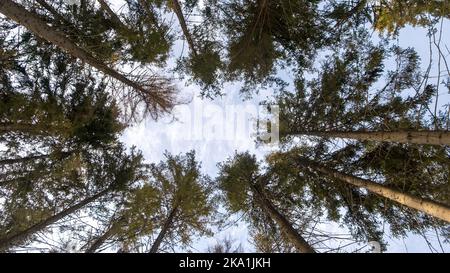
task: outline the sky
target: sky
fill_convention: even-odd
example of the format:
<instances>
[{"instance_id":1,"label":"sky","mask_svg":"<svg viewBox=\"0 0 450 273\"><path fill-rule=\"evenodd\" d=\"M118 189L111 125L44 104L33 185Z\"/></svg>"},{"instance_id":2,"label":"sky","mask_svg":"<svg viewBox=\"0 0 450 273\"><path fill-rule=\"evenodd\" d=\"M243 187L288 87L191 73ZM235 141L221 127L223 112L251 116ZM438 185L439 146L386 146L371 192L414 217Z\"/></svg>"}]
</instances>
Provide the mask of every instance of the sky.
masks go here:
<instances>
[{"instance_id":1,"label":"sky","mask_svg":"<svg viewBox=\"0 0 450 273\"><path fill-rule=\"evenodd\" d=\"M218 169L216 164L223 161L237 152L249 151L261 159L269 151L277 147L256 147L255 142L253 125L259 109L258 105L272 93L270 89L261 92L251 100L243 101L239 95L240 83L225 85L223 90L224 96L213 100L202 100L199 95L201 89L194 84L190 84L179 80L176 84L183 97L190 99L190 103L176 107L172 116L156 121L147 119L127 129L122 137L122 141L129 146L135 146L142 151L148 162L158 162L163 159L165 151L175 154L184 153L195 149L197 158L202 164L203 172L212 177L216 176ZM245 251L250 251L254 249L249 240L246 224L238 220L237 224L219 232L213 238L201 238L193 244L193 251L205 251L208 246L225 237L229 237L241 244ZM429 45L426 29L406 27L401 32L398 38L398 44L403 47L414 47L423 59L423 70L428 65ZM385 234L389 243L388 252L431 252L424 239L418 236L412 235L404 239L389 239L389 234ZM173 50L172 63L184 46L179 40ZM450 55L450 35L443 35L442 44L448 46L445 55ZM447 92L443 89L439 105L448 104L450 100ZM116 10L123 4L123 0L109 0ZM444 24L444 31L450 28L450 24L447 20ZM437 70L434 66L431 75L437 75ZM436 244L433 235L429 235L435 246ZM450 253L450 247L446 246L445 251ZM332 229L339 229L339 227L328 227Z\"/></svg>"}]
</instances>

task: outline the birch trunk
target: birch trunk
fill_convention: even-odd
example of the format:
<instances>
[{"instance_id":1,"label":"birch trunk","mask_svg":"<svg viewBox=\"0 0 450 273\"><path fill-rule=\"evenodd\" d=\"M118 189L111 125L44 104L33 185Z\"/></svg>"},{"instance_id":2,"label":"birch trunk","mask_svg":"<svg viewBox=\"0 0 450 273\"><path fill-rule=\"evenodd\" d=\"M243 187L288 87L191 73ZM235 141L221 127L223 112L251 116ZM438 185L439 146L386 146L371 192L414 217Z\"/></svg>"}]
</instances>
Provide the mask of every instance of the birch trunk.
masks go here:
<instances>
[{"instance_id":1,"label":"birch trunk","mask_svg":"<svg viewBox=\"0 0 450 273\"><path fill-rule=\"evenodd\" d=\"M362 141L364 140L384 142L409 143L419 144L442 145L450 145L450 132L442 131L410 131L388 132L360 132L331 131L327 132L304 132L292 133L292 135L307 135L312 136L342 138L353 139Z\"/></svg>"},{"instance_id":2,"label":"birch trunk","mask_svg":"<svg viewBox=\"0 0 450 273\"><path fill-rule=\"evenodd\" d=\"M372 181L360 178L337 171L306 159L302 158L301 160L301 164L312 168L328 176L342 181L357 187L365 188L367 190L373 193L398 203L404 206L415 209L440 219L445 221L450 222L450 206L426 199L414 196L380 184Z\"/></svg>"}]
</instances>

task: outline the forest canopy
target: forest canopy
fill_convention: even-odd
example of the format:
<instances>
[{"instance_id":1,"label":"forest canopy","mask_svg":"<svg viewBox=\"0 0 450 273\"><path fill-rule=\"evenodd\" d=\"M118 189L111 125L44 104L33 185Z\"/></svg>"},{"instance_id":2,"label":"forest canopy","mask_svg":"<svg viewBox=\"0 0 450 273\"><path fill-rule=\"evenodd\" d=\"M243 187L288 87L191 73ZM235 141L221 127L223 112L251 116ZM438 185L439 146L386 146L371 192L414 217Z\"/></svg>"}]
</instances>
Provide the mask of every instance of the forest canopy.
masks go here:
<instances>
[{"instance_id":1,"label":"forest canopy","mask_svg":"<svg viewBox=\"0 0 450 273\"><path fill-rule=\"evenodd\" d=\"M378 242L381 251L391 251L390 241L409 237L424 238L430 252L450 251L450 85L449 52L450 1L351 0L286 1L282 0L0 0L0 252L148 252L278 252L282 253L369 252L368 242ZM145 140L167 150L159 158L156 151L143 151L147 143L131 146L124 137L130 129L148 122L158 128L167 120L176 124L176 107L191 104L196 100L228 103L231 96L264 107L275 105L279 108L277 131L279 139L276 148L261 149L269 144L258 131L250 141L257 148L225 154L213 170L205 167L198 150L170 151L165 138ZM245 228L249 242L234 243L234 238L227 237L213 245L193 246L205 238L216 238L221 232L237 226ZM398 41L405 30L422 36L410 37L407 44ZM428 55L414 47L413 38L426 46ZM194 89L193 97L186 99L185 92ZM259 126L265 122L259 118L255 123Z\"/></svg>"}]
</instances>

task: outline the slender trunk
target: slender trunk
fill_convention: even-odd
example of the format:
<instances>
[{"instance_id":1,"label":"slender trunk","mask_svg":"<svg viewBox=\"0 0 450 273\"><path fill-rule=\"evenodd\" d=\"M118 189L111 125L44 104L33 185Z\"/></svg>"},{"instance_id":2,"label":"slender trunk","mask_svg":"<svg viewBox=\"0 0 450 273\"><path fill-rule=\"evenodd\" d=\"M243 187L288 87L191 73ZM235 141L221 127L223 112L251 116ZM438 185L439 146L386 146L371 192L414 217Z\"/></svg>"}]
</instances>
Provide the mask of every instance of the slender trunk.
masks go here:
<instances>
[{"instance_id":1,"label":"slender trunk","mask_svg":"<svg viewBox=\"0 0 450 273\"><path fill-rule=\"evenodd\" d=\"M65 217L73 213L101 197L109 193L111 189L108 188L92 196L87 198L73 206L66 209L26 229L20 232L13 235L6 235L5 238L0 239L0 252L6 250L14 245L22 242L32 235L44 229L60 220Z\"/></svg>"},{"instance_id":2,"label":"slender trunk","mask_svg":"<svg viewBox=\"0 0 450 273\"><path fill-rule=\"evenodd\" d=\"M440 219L445 221L450 222L450 206L433 201L408 194L377 183L369 180L363 179L337 171L317 163L305 158L301 158L301 164L308 166L328 176L350 184L354 186L364 188L373 193L398 203L407 207L415 209Z\"/></svg>"},{"instance_id":3,"label":"slender trunk","mask_svg":"<svg viewBox=\"0 0 450 273\"><path fill-rule=\"evenodd\" d=\"M92 244L85 252L86 253L93 253L97 251L99 247L101 247L105 242L107 240L117 234L117 231L120 225L121 221L119 220L114 223L99 237L95 240Z\"/></svg>"},{"instance_id":4,"label":"slender trunk","mask_svg":"<svg viewBox=\"0 0 450 273\"><path fill-rule=\"evenodd\" d=\"M195 57L197 54L196 48L194 42L190 33L187 26L182 10L182 8L178 0L170 0L173 9L177 17L182 30L190 49L192 53L193 53Z\"/></svg>"},{"instance_id":5,"label":"slender trunk","mask_svg":"<svg viewBox=\"0 0 450 273\"><path fill-rule=\"evenodd\" d=\"M388 132L362 132L358 131L354 132L336 131L331 131L327 132L301 132L291 133L291 135L305 135L325 137L346 138L350 139L375 141L386 142L409 143L421 144L440 145L450 145L450 132L442 131L410 131Z\"/></svg>"},{"instance_id":6,"label":"slender trunk","mask_svg":"<svg viewBox=\"0 0 450 273\"><path fill-rule=\"evenodd\" d=\"M109 67L104 63L98 60L85 50L79 47L73 42L66 37L64 33L51 27L36 15L10 0L1 0L0 5L0 12L9 18L24 26L36 35L56 45L73 56L81 60L109 76L136 90L152 99L155 103L165 109L167 108L166 103L159 95L154 93L135 82L129 79L125 76L117 71Z\"/></svg>"},{"instance_id":7,"label":"slender trunk","mask_svg":"<svg viewBox=\"0 0 450 273\"><path fill-rule=\"evenodd\" d=\"M177 212L178 212L178 207L176 204L174 207L169 214L169 215L164 224L161 230L153 244L149 252L150 253L157 253L162 242L165 236L171 227L172 227L173 221Z\"/></svg>"},{"instance_id":8,"label":"slender trunk","mask_svg":"<svg viewBox=\"0 0 450 273\"><path fill-rule=\"evenodd\" d=\"M99 3L102 9L103 10L107 13L113 23L118 27L123 30L130 31L128 27L127 27L110 7L106 1L104 0L97 0Z\"/></svg>"},{"instance_id":9,"label":"slender trunk","mask_svg":"<svg viewBox=\"0 0 450 273\"><path fill-rule=\"evenodd\" d=\"M60 13L44 0L36 0L36 2L48 11L58 20L66 26L64 27L69 27L73 30L75 30L70 21L69 21L60 14Z\"/></svg>"},{"instance_id":10,"label":"slender trunk","mask_svg":"<svg viewBox=\"0 0 450 273\"><path fill-rule=\"evenodd\" d=\"M286 217L279 212L268 198L264 194L259 186L252 185L252 189L256 196L258 201L264 210L279 226L281 230L298 251L302 253L315 253L315 251L308 243L298 232L286 218Z\"/></svg>"}]
</instances>

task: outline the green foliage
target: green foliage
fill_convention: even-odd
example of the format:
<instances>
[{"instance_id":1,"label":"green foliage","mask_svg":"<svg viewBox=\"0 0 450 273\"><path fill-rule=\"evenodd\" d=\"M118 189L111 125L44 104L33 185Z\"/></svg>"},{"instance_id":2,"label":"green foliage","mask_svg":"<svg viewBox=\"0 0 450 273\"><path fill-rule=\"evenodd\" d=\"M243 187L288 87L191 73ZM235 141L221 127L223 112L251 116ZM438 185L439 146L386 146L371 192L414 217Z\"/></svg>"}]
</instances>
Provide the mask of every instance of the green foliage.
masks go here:
<instances>
[{"instance_id":1,"label":"green foliage","mask_svg":"<svg viewBox=\"0 0 450 273\"><path fill-rule=\"evenodd\" d=\"M236 154L234 158L231 158L227 161L219 165L220 171L217 181L221 190L225 192L228 206L231 212L244 211L252 204L250 183L254 183L259 171L259 166L255 157L247 153L243 154Z\"/></svg>"},{"instance_id":2,"label":"green foliage","mask_svg":"<svg viewBox=\"0 0 450 273\"><path fill-rule=\"evenodd\" d=\"M161 228L168 219L170 212L175 211L175 215L170 226L164 242L169 243L179 239L181 246L187 246L195 235L206 235L210 234L208 225L212 223L216 207L213 189L213 185L209 177L200 173L200 165L195 158L195 152L191 151L183 155L174 156L167 153L165 154L166 160L162 161L158 164L151 164L149 171L150 179L150 184L157 188L160 193L162 199L157 222Z\"/></svg>"},{"instance_id":3,"label":"green foliage","mask_svg":"<svg viewBox=\"0 0 450 273\"><path fill-rule=\"evenodd\" d=\"M309 66L316 52L323 46L327 36L325 24L319 15L318 1L250 1L241 1L213 2L216 10L222 11L219 21L223 26L226 37L228 65L227 74L230 79L242 80L249 86L267 82L275 73L279 64L295 64L295 71L301 71Z\"/></svg>"},{"instance_id":4,"label":"green foliage","mask_svg":"<svg viewBox=\"0 0 450 273\"><path fill-rule=\"evenodd\" d=\"M425 27L433 25L441 17L446 18L450 18L450 3L447 1L434 0L422 1L410 1L391 0L387 1L383 1L378 5L373 7L376 20L375 21L375 28L380 31L386 31L390 33L394 33L407 25L418 26L425 26Z\"/></svg>"}]
</instances>

